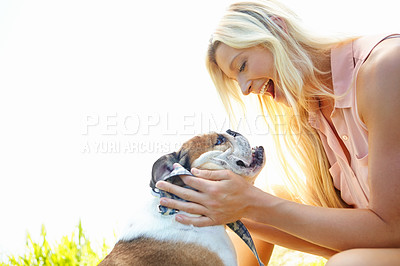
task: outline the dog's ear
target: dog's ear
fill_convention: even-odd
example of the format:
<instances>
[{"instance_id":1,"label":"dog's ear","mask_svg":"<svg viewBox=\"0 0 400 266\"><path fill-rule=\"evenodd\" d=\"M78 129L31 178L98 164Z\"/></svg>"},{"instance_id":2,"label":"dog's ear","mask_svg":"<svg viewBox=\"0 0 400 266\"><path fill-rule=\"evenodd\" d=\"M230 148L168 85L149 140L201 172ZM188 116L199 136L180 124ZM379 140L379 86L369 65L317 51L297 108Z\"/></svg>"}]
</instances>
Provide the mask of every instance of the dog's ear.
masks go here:
<instances>
[{"instance_id":1,"label":"dog's ear","mask_svg":"<svg viewBox=\"0 0 400 266\"><path fill-rule=\"evenodd\" d=\"M153 164L152 173L152 177L150 183L150 187L155 188L155 184L160 180L161 180L166 176L173 171L173 164L177 162L177 156L176 151L172 153L168 154L161 157Z\"/></svg>"},{"instance_id":2,"label":"dog's ear","mask_svg":"<svg viewBox=\"0 0 400 266\"><path fill-rule=\"evenodd\" d=\"M174 152L163 156L158 159L153 165L152 172L152 177L150 183L150 187L154 189L155 188L155 184L173 171L173 164L178 163L182 165L182 166L190 171L190 163L188 153L185 153L180 150L178 153ZM184 184L182 180L178 176L170 181L177 185L183 186Z\"/></svg>"}]
</instances>

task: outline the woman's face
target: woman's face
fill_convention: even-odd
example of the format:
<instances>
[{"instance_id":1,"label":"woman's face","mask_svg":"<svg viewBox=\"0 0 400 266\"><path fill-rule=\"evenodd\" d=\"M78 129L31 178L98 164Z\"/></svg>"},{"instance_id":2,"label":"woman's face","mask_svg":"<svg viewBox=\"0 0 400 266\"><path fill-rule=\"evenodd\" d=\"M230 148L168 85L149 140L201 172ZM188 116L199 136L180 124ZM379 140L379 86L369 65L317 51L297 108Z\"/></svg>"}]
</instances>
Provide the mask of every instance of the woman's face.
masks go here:
<instances>
[{"instance_id":1,"label":"woman's face","mask_svg":"<svg viewBox=\"0 0 400 266\"><path fill-rule=\"evenodd\" d=\"M223 72L230 78L237 81L244 95L252 93L271 96L275 101L287 103L286 102L285 98L276 86L276 71L274 65L274 59L272 54L268 49L258 46L242 49L235 49L223 43L220 43L216 50L215 54L216 62Z\"/></svg>"}]
</instances>

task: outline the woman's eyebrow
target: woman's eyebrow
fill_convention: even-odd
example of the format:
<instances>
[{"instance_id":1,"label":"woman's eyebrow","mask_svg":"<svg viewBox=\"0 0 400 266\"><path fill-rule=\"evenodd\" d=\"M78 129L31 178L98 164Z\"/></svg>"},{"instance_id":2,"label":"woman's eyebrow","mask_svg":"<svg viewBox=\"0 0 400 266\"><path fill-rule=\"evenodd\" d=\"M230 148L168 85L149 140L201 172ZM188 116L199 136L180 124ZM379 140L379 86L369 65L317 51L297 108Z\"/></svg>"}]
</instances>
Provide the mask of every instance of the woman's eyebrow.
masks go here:
<instances>
[{"instance_id":1,"label":"woman's eyebrow","mask_svg":"<svg viewBox=\"0 0 400 266\"><path fill-rule=\"evenodd\" d=\"M237 58L239 56L243 53L245 52L243 51L237 54L237 55L232 58L229 68L231 69L229 70L234 70L234 66L233 66L235 61Z\"/></svg>"}]
</instances>

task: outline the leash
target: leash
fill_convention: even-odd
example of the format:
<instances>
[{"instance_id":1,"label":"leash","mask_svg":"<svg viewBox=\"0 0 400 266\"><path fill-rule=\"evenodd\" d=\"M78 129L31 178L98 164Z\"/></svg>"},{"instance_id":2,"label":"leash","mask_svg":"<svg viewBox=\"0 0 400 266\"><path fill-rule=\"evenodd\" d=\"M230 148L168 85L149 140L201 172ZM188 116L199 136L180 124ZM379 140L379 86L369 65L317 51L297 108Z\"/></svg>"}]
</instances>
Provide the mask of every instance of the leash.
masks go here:
<instances>
[{"instance_id":1,"label":"leash","mask_svg":"<svg viewBox=\"0 0 400 266\"><path fill-rule=\"evenodd\" d=\"M256 257L260 266L264 266L260 259L250 233L243 223L239 219L238 221L226 224L229 228L239 236L247 245ZM177 167L168 175L161 179L168 182L174 177L182 175L188 175L193 176L190 171L182 167ZM179 200L189 202L179 197L174 194L161 190L157 188L152 188L153 195L160 197L164 197L172 199ZM176 209L171 209L161 205L158 206L160 214L165 215L174 215L180 211ZM184 186L185 188L194 190L193 188L188 186Z\"/></svg>"}]
</instances>

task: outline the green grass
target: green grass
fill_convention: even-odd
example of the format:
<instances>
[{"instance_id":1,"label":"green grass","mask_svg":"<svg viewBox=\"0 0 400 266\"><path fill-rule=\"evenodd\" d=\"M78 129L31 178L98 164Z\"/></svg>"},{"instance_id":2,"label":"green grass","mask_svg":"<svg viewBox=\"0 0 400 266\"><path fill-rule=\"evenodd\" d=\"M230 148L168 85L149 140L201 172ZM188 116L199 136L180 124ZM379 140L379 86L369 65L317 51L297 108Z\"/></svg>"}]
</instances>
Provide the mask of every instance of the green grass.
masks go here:
<instances>
[{"instance_id":1,"label":"green grass","mask_svg":"<svg viewBox=\"0 0 400 266\"><path fill-rule=\"evenodd\" d=\"M79 265L88 265L86 266L97 265L106 255L110 249L104 239L102 244L97 249L93 248L91 243L84 233L81 223L80 221L70 236L63 236L59 242L54 244L49 243L46 237L47 233L44 224L42 227L39 241L34 241L28 232L26 242L25 254L20 256L8 255L8 262L0 262L0 266L10 265L23 266L29 266L38 265L42 266L63 265L68 265L72 266Z\"/></svg>"}]
</instances>

